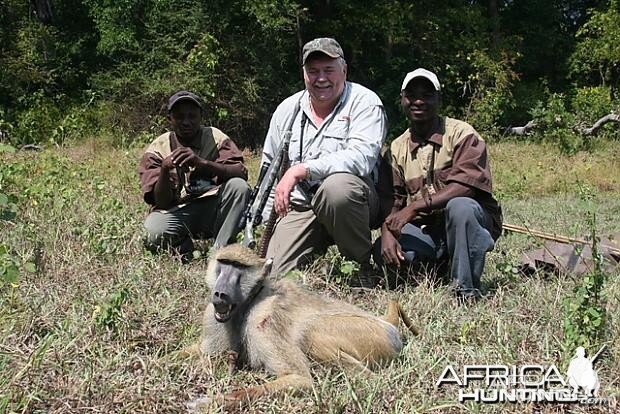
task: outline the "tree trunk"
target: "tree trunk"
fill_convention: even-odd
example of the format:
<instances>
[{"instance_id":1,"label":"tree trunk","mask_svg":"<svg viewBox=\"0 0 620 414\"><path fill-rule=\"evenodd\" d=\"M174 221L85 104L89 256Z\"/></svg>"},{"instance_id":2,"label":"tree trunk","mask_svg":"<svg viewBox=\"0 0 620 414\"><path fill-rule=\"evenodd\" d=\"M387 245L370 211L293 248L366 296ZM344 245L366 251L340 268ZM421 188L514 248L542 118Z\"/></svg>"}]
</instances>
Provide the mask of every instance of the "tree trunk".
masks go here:
<instances>
[{"instance_id":1,"label":"tree trunk","mask_svg":"<svg viewBox=\"0 0 620 414\"><path fill-rule=\"evenodd\" d=\"M500 40L500 34L499 5L497 0L489 0L488 7L489 18L491 29L491 46L492 50L496 50L498 48Z\"/></svg>"},{"instance_id":2,"label":"tree trunk","mask_svg":"<svg viewBox=\"0 0 620 414\"><path fill-rule=\"evenodd\" d=\"M40 21L45 24L52 24L53 16L51 0L31 0L31 4L34 9L35 14Z\"/></svg>"}]
</instances>

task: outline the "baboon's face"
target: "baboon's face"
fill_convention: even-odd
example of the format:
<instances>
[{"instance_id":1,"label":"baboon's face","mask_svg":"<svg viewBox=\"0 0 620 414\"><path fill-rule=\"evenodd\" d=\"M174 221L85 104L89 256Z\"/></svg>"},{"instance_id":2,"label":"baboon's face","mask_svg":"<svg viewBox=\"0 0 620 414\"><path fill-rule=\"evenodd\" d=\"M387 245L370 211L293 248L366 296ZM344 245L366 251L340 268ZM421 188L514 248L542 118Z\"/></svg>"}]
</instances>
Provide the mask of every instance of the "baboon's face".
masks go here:
<instances>
[{"instance_id":1,"label":"baboon's face","mask_svg":"<svg viewBox=\"0 0 620 414\"><path fill-rule=\"evenodd\" d=\"M248 276L252 269L241 266L237 263L226 262L218 260L215 269L217 275L215 285L213 289L212 301L215 311L215 319L219 322L227 322L234 314L237 309L247 298L251 289L247 284L252 282Z\"/></svg>"}]
</instances>

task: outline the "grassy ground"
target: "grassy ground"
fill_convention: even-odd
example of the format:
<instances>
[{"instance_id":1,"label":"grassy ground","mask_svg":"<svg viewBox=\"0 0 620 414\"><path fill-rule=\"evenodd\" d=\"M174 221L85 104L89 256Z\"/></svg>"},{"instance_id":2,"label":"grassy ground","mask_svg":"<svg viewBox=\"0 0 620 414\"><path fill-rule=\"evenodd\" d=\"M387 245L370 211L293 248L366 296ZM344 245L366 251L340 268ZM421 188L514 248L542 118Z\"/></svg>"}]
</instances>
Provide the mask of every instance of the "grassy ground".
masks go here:
<instances>
[{"instance_id":1,"label":"grassy ground","mask_svg":"<svg viewBox=\"0 0 620 414\"><path fill-rule=\"evenodd\" d=\"M0 192L9 193L17 207L17 217L0 221L0 245L7 246L7 253L0 252L0 266L20 268L19 280L0 282L0 413L139 412L185 412L185 402L197 397L262 382L268 378L265 373L241 372L229 378L224 360L220 358L181 362L167 357L170 352L198 340L199 320L208 295L203 278L207 263L200 259L186 266L166 256L153 256L141 250L141 224L146 212L137 187L136 165L140 149L117 150L94 141L71 148L1 154ZM399 292L376 291L363 297L354 297L348 288L335 282L337 274L322 275L323 269L337 269L334 253L323 258L300 278L311 288L354 303L375 313L383 312L388 296L397 294L422 333L418 338L405 335L407 342L401 357L375 375L357 375L334 368L314 367L315 389L308 394L261 400L248 407L249 412L299 413L519 412L613 412L617 409L571 405L495 404L458 404L456 387L434 388L435 382L448 363L458 369L466 364L556 364L563 374L573 351L564 348L562 299L572 291L578 278L538 274L528 277L512 272L523 252L540 244L539 240L520 234L505 234L489 257L483 280L488 289L488 298L473 305L457 306L447 286L424 273ZM504 143L491 147L497 193L503 204L506 222L579 238L590 233L586 212L596 212L600 236L620 231L620 160L620 142L600 146L594 153L565 158L552 148L538 145ZM601 382L601 396L620 396L620 323L616 315L620 299L619 272L610 274L604 291L609 319L604 329L608 350L597 366Z\"/></svg>"}]
</instances>

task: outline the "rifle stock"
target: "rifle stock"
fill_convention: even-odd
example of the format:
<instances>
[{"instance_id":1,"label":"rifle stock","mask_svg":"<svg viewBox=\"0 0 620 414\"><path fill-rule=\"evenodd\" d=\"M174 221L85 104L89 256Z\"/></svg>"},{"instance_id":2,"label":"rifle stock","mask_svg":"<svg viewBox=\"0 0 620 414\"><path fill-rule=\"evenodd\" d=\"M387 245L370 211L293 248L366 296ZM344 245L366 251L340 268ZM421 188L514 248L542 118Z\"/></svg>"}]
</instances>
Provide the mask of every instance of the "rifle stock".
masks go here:
<instances>
[{"instance_id":1,"label":"rifle stock","mask_svg":"<svg viewBox=\"0 0 620 414\"><path fill-rule=\"evenodd\" d=\"M253 206L258 194L260 190L261 184L270 166L270 163L262 163L257 182L253 189L244 212L240 220L239 227L240 230L244 231L243 245L246 247L254 248L255 243L254 239L252 222L253 218Z\"/></svg>"},{"instance_id":2,"label":"rifle stock","mask_svg":"<svg viewBox=\"0 0 620 414\"><path fill-rule=\"evenodd\" d=\"M254 229L261 224L264 210L270 197L274 184L281 178L288 168L289 161L288 156L289 146L292 134L292 128L294 121L300 110L300 100L296 105L292 116L280 143L275 156L271 163L263 163L259 174L259 178L250 198L244 214L239 225L244 229L243 247L255 248ZM274 210L272 209L267 225L261 239L261 245L259 250L262 254L261 257L265 257L267 248L277 217Z\"/></svg>"}]
</instances>

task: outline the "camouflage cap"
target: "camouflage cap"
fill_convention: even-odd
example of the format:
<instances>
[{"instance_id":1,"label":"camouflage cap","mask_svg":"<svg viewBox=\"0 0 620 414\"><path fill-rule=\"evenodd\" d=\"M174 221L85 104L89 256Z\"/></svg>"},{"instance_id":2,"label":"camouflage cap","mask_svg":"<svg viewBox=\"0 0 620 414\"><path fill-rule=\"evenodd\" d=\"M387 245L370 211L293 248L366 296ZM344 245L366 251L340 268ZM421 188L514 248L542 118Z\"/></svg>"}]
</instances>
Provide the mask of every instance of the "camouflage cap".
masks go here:
<instances>
[{"instance_id":1,"label":"camouflage cap","mask_svg":"<svg viewBox=\"0 0 620 414\"><path fill-rule=\"evenodd\" d=\"M168 112L172 111L173 106L180 102L185 101L189 101L194 103L203 111L203 106L201 98L191 92L187 91L178 91L169 98L167 108Z\"/></svg>"},{"instance_id":2,"label":"camouflage cap","mask_svg":"<svg viewBox=\"0 0 620 414\"><path fill-rule=\"evenodd\" d=\"M331 38L316 38L306 43L303 48L302 57L302 65L305 65L307 59L312 53L319 52L324 54L332 58L345 57L341 47L335 39Z\"/></svg>"}]
</instances>

